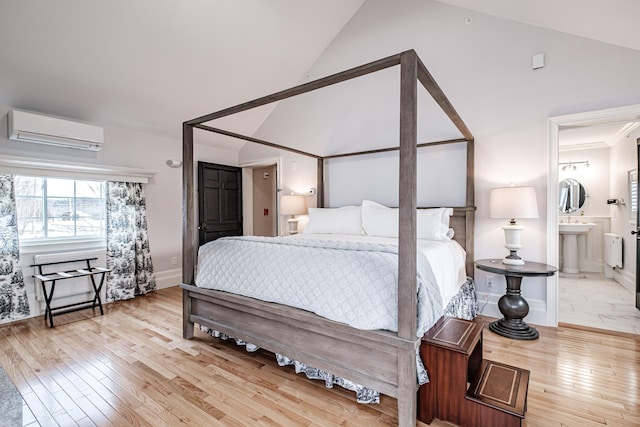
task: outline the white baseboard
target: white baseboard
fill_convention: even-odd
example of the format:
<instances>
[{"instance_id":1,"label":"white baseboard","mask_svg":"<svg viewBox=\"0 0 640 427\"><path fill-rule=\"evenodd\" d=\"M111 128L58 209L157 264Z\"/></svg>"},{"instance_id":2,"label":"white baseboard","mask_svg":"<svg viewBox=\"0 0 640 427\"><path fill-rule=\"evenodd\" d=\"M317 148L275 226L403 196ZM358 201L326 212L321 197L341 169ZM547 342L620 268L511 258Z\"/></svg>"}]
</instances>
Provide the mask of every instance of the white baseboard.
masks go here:
<instances>
[{"instance_id":1,"label":"white baseboard","mask_svg":"<svg viewBox=\"0 0 640 427\"><path fill-rule=\"evenodd\" d=\"M179 285L182 283L182 270L180 268L158 272L155 273L156 281L156 289L163 289Z\"/></svg>"},{"instance_id":2,"label":"white baseboard","mask_svg":"<svg viewBox=\"0 0 640 427\"><path fill-rule=\"evenodd\" d=\"M583 260L579 262L579 268L580 272L598 273L602 273L604 270L604 263L600 261L592 260Z\"/></svg>"},{"instance_id":3,"label":"white baseboard","mask_svg":"<svg viewBox=\"0 0 640 427\"><path fill-rule=\"evenodd\" d=\"M480 314L490 317L499 318L503 317L498 308L498 301L503 294L494 294L476 291L479 313ZM547 315L546 310L546 302L543 300L531 299L527 299L527 303L529 304L529 313L524 319L527 323L544 326L548 326L546 320Z\"/></svg>"},{"instance_id":4,"label":"white baseboard","mask_svg":"<svg viewBox=\"0 0 640 427\"><path fill-rule=\"evenodd\" d=\"M163 289L179 285L182 280L182 269L174 269L155 273L156 281L156 289ZM28 296L31 314L23 319L34 317L41 316L44 312L44 302L38 301L34 292L29 292ZM9 323L16 320L5 319L0 321L0 324ZM109 303L105 301L104 291L106 287L103 287L102 295L103 305ZM22 319L16 319L21 321Z\"/></svg>"},{"instance_id":5,"label":"white baseboard","mask_svg":"<svg viewBox=\"0 0 640 427\"><path fill-rule=\"evenodd\" d=\"M635 293L636 284L635 280L635 276L627 270L622 270L614 269L613 275L613 279L621 285L630 292Z\"/></svg>"}]
</instances>

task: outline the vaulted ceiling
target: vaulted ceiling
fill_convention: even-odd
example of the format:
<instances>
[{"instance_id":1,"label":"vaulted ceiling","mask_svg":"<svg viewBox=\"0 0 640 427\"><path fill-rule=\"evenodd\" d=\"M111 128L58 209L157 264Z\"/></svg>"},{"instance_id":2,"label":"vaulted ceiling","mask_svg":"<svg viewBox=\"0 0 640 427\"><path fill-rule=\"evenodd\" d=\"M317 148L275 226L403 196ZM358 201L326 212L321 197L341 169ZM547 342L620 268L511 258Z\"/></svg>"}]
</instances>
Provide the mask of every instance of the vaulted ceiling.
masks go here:
<instances>
[{"instance_id":1,"label":"vaulted ceiling","mask_svg":"<svg viewBox=\"0 0 640 427\"><path fill-rule=\"evenodd\" d=\"M2 107L30 110L108 125L137 129L179 139L182 121L289 87L304 81L308 72L326 48L357 13L365 0L300 1L296 0L187 0L178 2L170 0L116 0L87 2L80 0L38 0L22 1L0 0L0 103ZM632 20L640 15L640 2L633 0L610 0L603 2L576 0L440 0L441 3L468 8L471 20L478 13L486 13L634 49L640 50L640 33ZM274 104L226 121L235 130L252 135L273 112ZM364 96L360 102L378 105L381 110L388 107Z\"/></svg>"},{"instance_id":2,"label":"vaulted ceiling","mask_svg":"<svg viewBox=\"0 0 640 427\"><path fill-rule=\"evenodd\" d=\"M38 0L22 1L0 0L0 105L109 125L127 127L181 139L182 121L282 89L296 83L361 5L364 0L331 0L319 2L288 0L185 0L101 0L88 2L80 0ZM242 130L250 134L264 121L270 110L264 109L243 117Z\"/></svg>"},{"instance_id":3,"label":"vaulted ceiling","mask_svg":"<svg viewBox=\"0 0 640 427\"><path fill-rule=\"evenodd\" d=\"M437 0L441 2L524 23L567 33L633 49L640 50L640 31L637 27L637 18L640 11L640 2L633 0L609 0L605 1L593 0Z\"/></svg>"}]
</instances>

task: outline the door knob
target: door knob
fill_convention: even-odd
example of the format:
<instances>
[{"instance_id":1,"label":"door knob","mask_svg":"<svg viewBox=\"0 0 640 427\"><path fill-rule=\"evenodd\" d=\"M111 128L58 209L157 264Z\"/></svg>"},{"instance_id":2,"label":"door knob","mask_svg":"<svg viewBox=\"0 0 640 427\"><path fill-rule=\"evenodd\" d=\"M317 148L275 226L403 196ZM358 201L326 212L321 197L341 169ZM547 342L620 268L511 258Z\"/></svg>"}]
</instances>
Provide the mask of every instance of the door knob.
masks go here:
<instances>
[{"instance_id":1,"label":"door knob","mask_svg":"<svg viewBox=\"0 0 640 427\"><path fill-rule=\"evenodd\" d=\"M639 234L640 233L636 230L632 230L631 233L633 235Z\"/></svg>"}]
</instances>

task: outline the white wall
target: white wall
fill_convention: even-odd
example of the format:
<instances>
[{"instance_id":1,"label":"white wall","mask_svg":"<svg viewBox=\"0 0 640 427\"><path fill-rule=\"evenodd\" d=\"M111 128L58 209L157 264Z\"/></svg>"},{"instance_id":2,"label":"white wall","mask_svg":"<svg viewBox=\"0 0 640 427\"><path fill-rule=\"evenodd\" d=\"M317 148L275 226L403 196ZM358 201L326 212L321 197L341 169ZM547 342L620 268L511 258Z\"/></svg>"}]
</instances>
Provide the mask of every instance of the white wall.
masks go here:
<instances>
[{"instance_id":1,"label":"white wall","mask_svg":"<svg viewBox=\"0 0 640 427\"><path fill-rule=\"evenodd\" d=\"M548 117L640 103L640 87L637 83L640 72L640 52L431 1L405 0L400 3L377 1L367 1L327 48L307 74L309 79L314 79L409 49L415 49L440 86L475 136L476 217L475 258L503 257L506 253L501 221L488 218L489 189L510 184L535 186L541 218L519 221L525 226L521 256L527 260L555 264L558 260L547 260L547 178L549 163L547 125ZM532 306L528 322L546 324L546 280L542 278L525 278L522 292ZM284 140L288 134L301 135L302 121L281 119L276 110L257 133L267 140ZM545 53L545 68L531 70L531 57L538 53ZM350 120L349 109L342 108L338 119L352 127L359 124ZM382 185L379 198L392 201L395 197L387 187ZM377 134L392 134L380 129L377 109L372 106L369 111L375 117ZM486 291L483 272L477 272L476 277L479 291ZM359 169L346 177L345 183L359 179ZM504 287L504 280L499 278L494 294L499 295ZM337 130L335 123L327 122L326 127ZM464 22L470 15L474 19L468 25ZM389 126L398 126L395 116ZM362 132L366 134L367 126L361 125Z\"/></svg>"},{"instance_id":2,"label":"white wall","mask_svg":"<svg viewBox=\"0 0 640 427\"><path fill-rule=\"evenodd\" d=\"M11 108L0 106L0 154L4 155L75 162L156 170L157 172L145 186L149 240L155 272L160 286L178 285L181 279L182 245L182 168L168 168L165 160L182 158L182 141L171 139L158 135L109 126L105 126L105 143L101 151L93 152L53 147L38 144L22 143L7 139L6 114ZM194 148L194 158L214 163L237 165L237 152L204 146L204 138L199 136ZM42 247L40 253L50 252L52 248ZM77 245L63 250L82 250ZM177 265L172 264L172 257L177 257ZM30 296L34 293L34 289L28 289Z\"/></svg>"},{"instance_id":3,"label":"white wall","mask_svg":"<svg viewBox=\"0 0 640 427\"><path fill-rule=\"evenodd\" d=\"M342 206L350 204L360 204L363 199L372 200L391 206L398 206L399 190L398 180L399 172L399 152L389 152L373 155L340 158L327 161L326 171L327 181L327 200L329 206ZM456 144L419 148L418 153L418 206L464 206L466 201L466 142Z\"/></svg>"}]
</instances>

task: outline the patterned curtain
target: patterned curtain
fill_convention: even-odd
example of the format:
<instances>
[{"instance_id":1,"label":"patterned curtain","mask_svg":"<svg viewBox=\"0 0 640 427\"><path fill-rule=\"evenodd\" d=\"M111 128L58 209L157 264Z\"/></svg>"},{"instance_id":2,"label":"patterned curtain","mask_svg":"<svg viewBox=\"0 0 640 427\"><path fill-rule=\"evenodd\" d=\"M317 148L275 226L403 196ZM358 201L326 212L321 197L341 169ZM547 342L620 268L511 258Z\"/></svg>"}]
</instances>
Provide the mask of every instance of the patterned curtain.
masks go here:
<instances>
[{"instance_id":1,"label":"patterned curtain","mask_svg":"<svg viewBox=\"0 0 640 427\"><path fill-rule=\"evenodd\" d=\"M146 214L146 204L142 184L125 182L107 182L107 204L106 223L107 245L107 267L112 269L107 278L106 291L106 301L115 301L134 298L138 296L156 290L156 284L148 240Z\"/></svg>"},{"instance_id":2,"label":"patterned curtain","mask_svg":"<svg viewBox=\"0 0 640 427\"><path fill-rule=\"evenodd\" d=\"M17 217L13 175L0 174L0 322L15 320L28 316L30 312L27 295L19 259L19 247Z\"/></svg>"}]
</instances>

